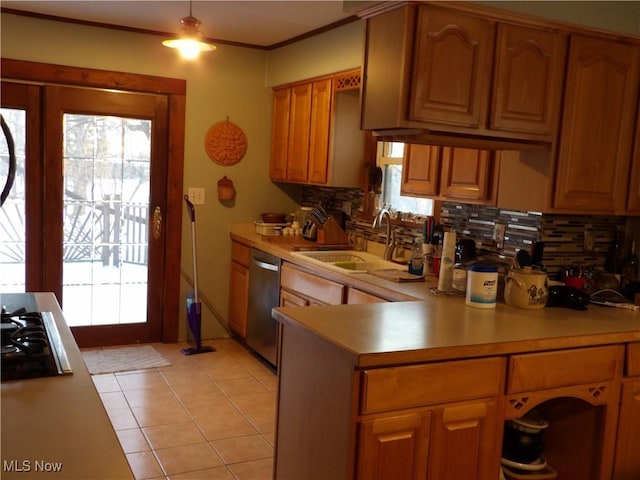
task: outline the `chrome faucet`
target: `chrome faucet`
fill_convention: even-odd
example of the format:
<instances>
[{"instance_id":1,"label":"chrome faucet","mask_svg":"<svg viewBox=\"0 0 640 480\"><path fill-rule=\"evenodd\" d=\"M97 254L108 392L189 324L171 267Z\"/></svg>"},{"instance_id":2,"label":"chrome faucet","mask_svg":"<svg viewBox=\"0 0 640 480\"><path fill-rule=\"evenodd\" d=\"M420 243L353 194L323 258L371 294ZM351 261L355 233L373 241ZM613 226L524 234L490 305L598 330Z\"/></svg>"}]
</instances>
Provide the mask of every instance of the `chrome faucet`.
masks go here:
<instances>
[{"instance_id":1,"label":"chrome faucet","mask_svg":"<svg viewBox=\"0 0 640 480\"><path fill-rule=\"evenodd\" d=\"M396 246L395 237L395 231L392 230L392 225L390 212L386 208L382 208L374 219L372 224L372 228L378 228L382 226L382 222L386 217L386 241L384 253L384 260L392 260L393 252Z\"/></svg>"}]
</instances>

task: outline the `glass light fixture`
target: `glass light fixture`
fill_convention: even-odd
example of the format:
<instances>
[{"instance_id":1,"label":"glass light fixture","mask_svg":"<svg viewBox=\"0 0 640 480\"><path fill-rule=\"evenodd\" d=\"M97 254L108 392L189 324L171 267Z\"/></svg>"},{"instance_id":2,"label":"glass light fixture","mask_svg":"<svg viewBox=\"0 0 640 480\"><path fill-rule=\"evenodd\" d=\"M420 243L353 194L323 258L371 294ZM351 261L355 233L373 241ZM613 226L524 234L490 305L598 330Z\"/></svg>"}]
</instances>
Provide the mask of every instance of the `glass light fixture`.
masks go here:
<instances>
[{"instance_id":1,"label":"glass light fixture","mask_svg":"<svg viewBox=\"0 0 640 480\"><path fill-rule=\"evenodd\" d=\"M181 18L180 22L182 26L177 38L162 41L163 45L168 47L178 49L182 57L189 59L196 58L200 52L216 50L216 46L207 42L199 28L201 21L192 15L192 1L190 0L189 5L189 16Z\"/></svg>"}]
</instances>

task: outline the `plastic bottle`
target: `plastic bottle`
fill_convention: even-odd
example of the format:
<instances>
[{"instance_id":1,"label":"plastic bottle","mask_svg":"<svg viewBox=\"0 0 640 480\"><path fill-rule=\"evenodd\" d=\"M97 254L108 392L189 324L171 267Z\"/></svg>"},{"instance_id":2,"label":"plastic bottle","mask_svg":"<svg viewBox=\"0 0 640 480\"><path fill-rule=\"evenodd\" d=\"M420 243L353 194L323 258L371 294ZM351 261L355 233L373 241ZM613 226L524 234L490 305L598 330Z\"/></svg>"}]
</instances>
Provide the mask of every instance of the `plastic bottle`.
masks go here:
<instances>
[{"instance_id":1,"label":"plastic bottle","mask_svg":"<svg viewBox=\"0 0 640 480\"><path fill-rule=\"evenodd\" d=\"M466 305L479 308L495 308L496 304L498 280L498 270L496 265L478 264L471 265L467 274L466 299Z\"/></svg>"},{"instance_id":2,"label":"plastic bottle","mask_svg":"<svg viewBox=\"0 0 640 480\"><path fill-rule=\"evenodd\" d=\"M416 238L412 247L411 256L409 263L408 270L409 274L419 275L423 275L424 267L424 258L423 254L422 241L420 238Z\"/></svg>"}]
</instances>

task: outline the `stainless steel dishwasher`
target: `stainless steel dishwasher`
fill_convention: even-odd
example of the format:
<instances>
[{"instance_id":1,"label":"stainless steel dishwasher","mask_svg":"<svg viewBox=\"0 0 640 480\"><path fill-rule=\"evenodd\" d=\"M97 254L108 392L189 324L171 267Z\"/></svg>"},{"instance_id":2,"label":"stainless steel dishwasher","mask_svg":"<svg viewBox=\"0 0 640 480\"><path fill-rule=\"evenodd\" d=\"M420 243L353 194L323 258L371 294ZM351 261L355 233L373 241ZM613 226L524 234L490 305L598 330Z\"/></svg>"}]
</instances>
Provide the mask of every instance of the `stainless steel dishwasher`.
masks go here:
<instances>
[{"instance_id":1,"label":"stainless steel dishwasher","mask_svg":"<svg viewBox=\"0 0 640 480\"><path fill-rule=\"evenodd\" d=\"M276 352L277 344L277 322L271 317L271 309L279 305L280 275L281 260L277 257L256 249L251 249L251 256L249 268L249 287L248 310L246 341L248 346L274 366L277 362Z\"/></svg>"}]
</instances>

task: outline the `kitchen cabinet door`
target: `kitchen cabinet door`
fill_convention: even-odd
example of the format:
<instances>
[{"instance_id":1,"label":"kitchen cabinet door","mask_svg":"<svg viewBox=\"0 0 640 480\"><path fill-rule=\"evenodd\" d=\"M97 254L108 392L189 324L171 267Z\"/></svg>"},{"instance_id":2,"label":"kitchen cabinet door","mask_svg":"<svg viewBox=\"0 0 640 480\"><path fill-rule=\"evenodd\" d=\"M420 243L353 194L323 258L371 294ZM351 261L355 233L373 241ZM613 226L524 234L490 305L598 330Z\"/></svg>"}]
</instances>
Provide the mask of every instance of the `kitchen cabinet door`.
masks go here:
<instances>
[{"instance_id":1,"label":"kitchen cabinet door","mask_svg":"<svg viewBox=\"0 0 640 480\"><path fill-rule=\"evenodd\" d=\"M638 94L640 53L640 46L577 35L571 37L558 161L555 182L554 208L593 213L611 213L624 211L626 206L628 181Z\"/></svg>"},{"instance_id":2,"label":"kitchen cabinet door","mask_svg":"<svg viewBox=\"0 0 640 480\"><path fill-rule=\"evenodd\" d=\"M501 452L501 432L497 431L498 419L496 399L463 404L456 404L448 405L433 411L430 436L429 454L427 479L435 480L442 479L464 479L493 480L499 477L499 463Z\"/></svg>"},{"instance_id":3,"label":"kitchen cabinet door","mask_svg":"<svg viewBox=\"0 0 640 480\"><path fill-rule=\"evenodd\" d=\"M359 447L357 473L356 477L363 480L374 479L415 479L426 478L427 466L427 454L431 412L420 412L413 414L409 414L366 420L360 423L359 432Z\"/></svg>"},{"instance_id":4,"label":"kitchen cabinet door","mask_svg":"<svg viewBox=\"0 0 640 480\"><path fill-rule=\"evenodd\" d=\"M363 291L355 288L349 287L347 291L347 304L355 304L378 303L387 302L387 300L383 298Z\"/></svg>"},{"instance_id":5,"label":"kitchen cabinet door","mask_svg":"<svg viewBox=\"0 0 640 480\"><path fill-rule=\"evenodd\" d=\"M449 199L458 199L464 201L473 201L480 204L495 204L495 181L493 173L494 169L492 152L485 150L443 147L442 152L442 170L440 180L440 195Z\"/></svg>"},{"instance_id":6,"label":"kitchen cabinet door","mask_svg":"<svg viewBox=\"0 0 640 480\"><path fill-rule=\"evenodd\" d=\"M546 135L550 140L555 134L557 129L563 84L567 37L559 33L506 24L499 24L497 31L495 78L493 87L491 121L490 128L501 130Z\"/></svg>"},{"instance_id":7,"label":"kitchen cabinet door","mask_svg":"<svg viewBox=\"0 0 640 480\"><path fill-rule=\"evenodd\" d=\"M490 91L493 56L494 32L494 23L479 17L428 5L419 5L416 32L413 77L410 101L410 120L475 128L483 127L486 121Z\"/></svg>"},{"instance_id":8,"label":"kitchen cabinet door","mask_svg":"<svg viewBox=\"0 0 640 480\"><path fill-rule=\"evenodd\" d=\"M639 94L638 110L635 133L634 147L634 151L631 163L631 173L627 203L627 213L632 214L640 214L640 96Z\"/></svg>"},{"instance_id":9,"label":"kitchen cabinet door","mask_svg":"<svg viewBox=\"0 0 640 480\"><path fill-rule=\"evenodd\" d=\"M306 182L308 177L308 164L310 131L312 89L312 83L293 86L291 90L290 118L289 129L287 160L287 169L286 180L296 182Z\"/></svg>"},{"instance_id":10,"label":"kitchen cabinet door","mask_svg":"<svg viewBox=\"0 0 640 480\"><path fill-rule=\"evenodd\" d=\"M616 454L614 464L614 473L613 477L617 480L631 480L639 478L640 474L640 457L638 450L640 430L640 379L634 379L623 383L622 390L620 411L618 425Z\"/></svg>"},{"instance_id":11,"label":"kitchen cabinet door","mask_svg":"<svg viewBox=\"0 0 640 480\"><path fill-rule=\"evenodd\" d=\"M438 194L440 167L440 157L441 147L437 146L414 144L406 144L405 149L405 155L403 159L401 195L421 195L434 196Z\"/></svg>"},{"instance_id":12,"label":"kitchen cabinet door","mask_svg":"<svg viewBox=\"0 0 640 480\"><path fill-rule=\"evenodd\" d=\"M249 286L249 272L248 268L232 260L231 265L230 285L229 306L229 328L243 339L246 337L247 319L248 294Z\"/></svg>"},{"instance_id":13,"label":"kitchen cabinet door","mask_svg":"<svg viewBox=\"0 0 640 480\"><path fill-rule=\"evenodd\" d=\"M272 110L272 134L271 145L270 178L275 181L286 180L289 130L291 91L289 87L284 89L274 90Z\"/></svg>"},{"instance_id":14,"label":"kitchen cabinet door","mask_svg":"<svg viewBox=\"0 0 640 480\"><path fill-rule=\"evenodd\" d=\"M281 289L280 294L280 306L284 307L293 306L309 306L310 304L308 300L293 293L283 289Z\"/></svg>"},{"instance_id":15,"label":"kitchen cabinet door","mask_svg":"<svg viewBox=\"0 0 640 480\"><path fill-rule=\"evenodd\" d=\"M308 181L312 183L325 184L327 181L329 150L329 139L331 119L332 91L332 79L326 79L319 81L313 82L312 89L312 99L310 129L310 142L308 164Z\"/></svg>"}]
</instances>

